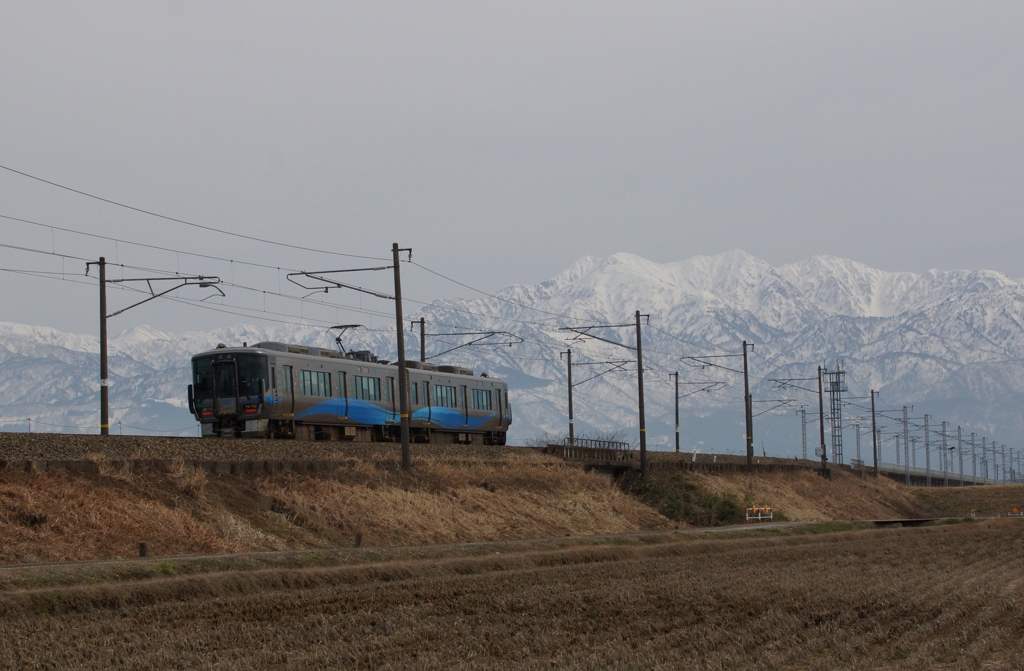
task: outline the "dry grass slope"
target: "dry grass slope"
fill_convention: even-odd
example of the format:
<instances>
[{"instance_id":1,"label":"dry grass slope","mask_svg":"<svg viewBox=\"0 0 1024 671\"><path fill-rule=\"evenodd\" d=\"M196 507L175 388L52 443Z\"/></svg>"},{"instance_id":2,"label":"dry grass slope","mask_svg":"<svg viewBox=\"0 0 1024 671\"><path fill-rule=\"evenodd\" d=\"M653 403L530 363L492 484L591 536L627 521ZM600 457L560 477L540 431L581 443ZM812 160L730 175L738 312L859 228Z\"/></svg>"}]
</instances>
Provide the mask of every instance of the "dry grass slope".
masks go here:
<instances>
[{"instance_id":1,"label":"dry grass slope","mask_svg":"<svg viewBox=\"0 0 1024 671\"><path fill-rule=\"evenodd\" d=\"M503 459L440 454L419 459L413 474L404 474L389 460L347 458L330 474L286 474L248 477L206 475L179 462L167 473L136 473L103 465L97 475L0 471L0 563L129 557L137 553L137 543L145 540L154 554L169 555L349 546L359 532L365 545L444 543L544 536L607 533L671 527L670 522L613 486L609 480L534 452L505 454Z\"/></svg>"}]
</instances>

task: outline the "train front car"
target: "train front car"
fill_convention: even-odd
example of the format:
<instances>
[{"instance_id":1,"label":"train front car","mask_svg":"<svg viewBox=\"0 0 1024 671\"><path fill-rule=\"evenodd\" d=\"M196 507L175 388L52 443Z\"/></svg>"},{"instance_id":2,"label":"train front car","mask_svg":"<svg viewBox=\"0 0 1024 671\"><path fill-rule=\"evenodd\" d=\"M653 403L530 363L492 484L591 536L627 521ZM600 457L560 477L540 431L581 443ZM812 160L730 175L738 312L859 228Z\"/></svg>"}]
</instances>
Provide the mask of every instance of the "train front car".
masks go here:
<instances>
[{"instance_id":1,"label":"train front car","mask_svg":"<svg viewBox=\"0 0 1024 671\"><path fill-rule=\"evenodd\" d=\"M369 351L340 353L320 348L274 342L266 342L242 348L219 345L217 349L192 357L193 381L188 390L189 409L202 426L202 436L228 438L286 438L312 440L398 441L400 420L397 364L376 359ZM408 361L411 440L420 443L470 443L503 445L512 419L507 384L498 378L474 374L471 369Z\"/></svg>"},{"instance_id":2,"label":"train front car","mask_svg":"<svg viewBox=\"0 0 1024 671\"><path fill-rule=\"evenodd\" d=\"M270 408L266 407L269 372L268 355L249 348L228 348L222 346L215 350L192 357L193 381L188 390L189 409L201 424L203 437L250 438L266 436Z\"/></svg>"}]
</instances>

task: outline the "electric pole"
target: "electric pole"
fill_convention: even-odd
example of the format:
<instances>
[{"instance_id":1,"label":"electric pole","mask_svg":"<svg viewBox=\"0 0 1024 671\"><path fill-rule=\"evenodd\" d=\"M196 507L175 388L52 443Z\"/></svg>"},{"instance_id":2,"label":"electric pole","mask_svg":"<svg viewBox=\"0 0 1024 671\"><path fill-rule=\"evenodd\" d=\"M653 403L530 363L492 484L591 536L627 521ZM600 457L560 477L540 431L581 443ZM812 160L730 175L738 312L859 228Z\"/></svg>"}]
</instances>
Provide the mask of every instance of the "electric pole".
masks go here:
<instances>
[{"instance_id":1,"label":"electric pole","mask_svg":"<svg viewBox=\"0 0 1024 671\"><path fill-rule=\"evenodd\" d=\"M638 309L635 313L636 327L636 339L638 387L639 425L641 478L646 480L647 472L647 456L643 381L642 341L641 332L641 314Z\"/></svg>"},{"instance_id":2,"label":"electric pole","mask_svg":"<svg viewBox=\"0 0 1024 671\"><path fill-rule=\"evenodd\" d=\"M559 354L566 354L568 366L568 410L569 432L569 447L574 447L574 430L573 407L573 396L572 391L573 387L572 376L572 368L571 347L565 352Z\"/></svg>"},{"instance_id":3,"label":"electric pole","mask_svg":"<svg viewBox=\"0 0 1024 671\"><path fill-rule=\"evenodd\" d=\"M930 440L929 423L930 415L925 413L924 418L924 441L925 453L926 475L926 486L930 487L932 486L930 464Z\"/></svg>"},{"instance_id":4,"label":"electric pole","mask_svg":"<svg viewBox=\"0 0 1024 671\"><path fill-rule=\"evenodd\" d=\"M944 486L949 487L949 480L947 462L948 451L947 450L947 421L942 421L942 437L941 441L942 455L942 464L943 470Z\"/></svg>"},{"instance_id":5,"label":"electric pole","mask_svg":"<svg viewBox=\"0 0 1024 671\"><path fill-rule=\"evenodd\" d=\"M743 350L744 399L745 407L746 441L747 463L748 470L752 470L753 464L753 440L752 401L749 389L749 377L747 347L747 341L743 340Z\"/></svg>"},{"instance_id":6,"label":"electric pole","mask_svg":"<svg viewBox=\"0 0 1024 671\"><path fill-rule=\"evenodd\" d=\"M86 262L86 276L92 265L98 266L99 274L100 345L100 435L109 436L109 390L108 367L108 341L107 320L138 306L187 286L197 286L203 288L214 288L221 296L225 296L218 286L220 279L214 276L188 276L180 275L156 277L128 278L108 280L106 276L106 257L100 257L98 262ZM150 295L143 299L124 308L108 314L107 305L106 286L108 282L119 284L145 283ZM162 282L174 282L174 286L164 290L156 291Z\"/></svg>"},{"instance_id":7,"label":"electric pole","mask_svg":"<svg viewBox=\"0 0 1024 671\"><path fill-rule=\"evenodd\" d=\"M802 459L807 461L807 433L806 412L804 408L797 411L800 415L801 419L802 454Z\"/></svg>"},{"instance_id":8,"label":"electric pole","mask_svg":"<svg viewBox=\"0 0 1024 671\"><path fill-rule=\"evenodd\" d=\"M975 442L975 436L976 434L972 431L970 440L971 450L972 478L974 479L974 483L976 486L977 472L977 464Z\"/></svg>"},{"instance_id":9,"label":"electric pole","mask_svg":"<svg viewBox=\"0 0 1024 671\"><path fill-rule=\"evenodd\" d=\"M418 320L411 322L414 324L419 323L419 333L420 355L419 359L421 363L426 361L425 354L425 318L422 317Z\"/></svg>"},{"instance_id":10,"label":"electric pole","mask_svg":"<svg viewBox=\"0 0 1024 671\"><path fill-rule=\"evenodd\" d=\"M818 390L819 412L820 452L822 472L826 471L827 454L825 442L823 402L822 375L822 367L818 365Z\"/></svg>"},{"instance_id":11,"label":"electric pole","mask_svg":"<svg viewBox=\"0 0 1024 671\"><path fill-rule=\"evenodd\" d=\"M863 470L863 462L861 458L861 443L860 420L852 422L855 433L855 443L856 459L859 463L859 467Z\"/></svg>"},{"instance_id":12,"label":"electric pole","mask_svg":"<svg viewBox=\"0 0 1024 671\"><path fill-rule=\"evenodd\" d=\"M677 371L669 375L674 376L675 386L675 452L680 453L679 415L679 372Z\"/></svg>"},{"instance_id":13,"label":"electric pole","mask_svg":"<svg viewBox=\"0 0 1024 671\"><path fill-rule=\"evenodd\" d=\"M871 390L870 394L871 400L872 426L872 439L874 466L874 474L876 478L879 477L879 447L877 437L877 430L875 404L875 397L878 392Z\"/></svg>"},{"instance_id":14,"label":"electric pole","mask_svg":"<svg viewBox=\"0 0 1024 671\"><path fill-rule=\"evenodd\" d=\"M960 486L963 486L963 474L964 476L963 467L963 456L962 443L963 445L962 436L962 427L958 425L957 430L958 431L957 438L957 447L959 466Z\"/></svg>"},{"instance_id":15,"label":"electric pole","mask_svg":"<svg viewBox=\"0 0 1024 671\"><path fill-rule=\"evenodd\" d=\"M910 457L909 450L910 444L908 422L908 406L903 406L903 432L905 471L905 484L910 485Z\"/></svg>"},{"instance_id":16,"label":"electric pole","mask_svg":"<svg viewBox=\"0 0 1024 671\"><path fill-rule=\"evenodd\" d=\"M109 435L109 387L107 354L108 350L106 288L105 257L100 257L98 265L99 269L99 280L100 338L100 398L101 404L100 433L103 437Z\"/></svg>"},{"instance_id":17,"label":"electric pole","mask_svg":"<svg viewBox=\"0 0 1024 671\"><path fill-rule=\"evenodd\" d=\"M397 331L398 373L399 380L401 460L403 470L408 472L411 468L410 439L410 415L408 378L406 367L406 362L404 336L404 322L402 306L401 284L399 255L401 251L407 251L411 253L411 249L400 249L397 243L393 243L392 251L393 255ZM421 339L421 352L423 347Z\"/></svg>"}]
</instances>

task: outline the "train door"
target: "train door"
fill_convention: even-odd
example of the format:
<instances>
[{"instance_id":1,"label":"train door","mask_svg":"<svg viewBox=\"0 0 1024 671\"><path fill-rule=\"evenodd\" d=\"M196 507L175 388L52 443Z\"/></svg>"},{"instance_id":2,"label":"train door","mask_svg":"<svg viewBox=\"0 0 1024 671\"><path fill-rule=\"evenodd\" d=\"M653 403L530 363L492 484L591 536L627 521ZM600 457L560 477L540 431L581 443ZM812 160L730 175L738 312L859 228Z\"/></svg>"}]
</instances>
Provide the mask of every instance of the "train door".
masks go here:
<instances>
[{"instance_id":1,"label":"train door","mask_svg":"<svg viewBox=\"0 0 1024 671\"><path fill-rule=\"evenodd\" d=\"M433 404L431 394L430 380L424 382L424 402L427 408L427 424L429 425L432 420L432 410Z\"/></svg>"},{"instance_id":2,"label":"train door","mask_svg":"<svg viewBox=\"0 0 1024 671\"><path fill-rule=\"evenodd\" d=\"M218 417L237 414L237 370L235 361L228 360L213 362L214 394L214 415Z\"/></svg>"},{"instance_id":3,"label":"train door","mask_svg":"<svg viewBox=\"0 0 1024 671\"><path fill-rule=\"evenodd\" d=\"M395 396L396 397L393 377L385 377L383 393L385 403L391 414L391 422L397 421L396 402Z\"/></svg>"},{"instance_id":4,"label":"train door","mask_svg":"<svg viewBox=\"0 0 1024 671\"><path fill-rule=\"evenodd\" d=\"M278 372L280 377L278 386L281 396L281 413L289 417L293 416L295 403L293 379L293 366L281 366Z\"/></svg>"},{"instance_id":5,"label":"train door","mask_svg":"<svg viewBox=\"0 0 1024 671\"><path fill-rule=\"evenodd\" d=\"M469 414L468 389L466 385L461 385L462 395L462 399L464 411L464 417L463 426L468 426L469 422Z\"/></svg>"},{"instance_id":6,"label":"train door","mask_svg":"<svg viewBox=\"0 0 1024 671\"><path fill-rule=\"evenodd\" d=\"M339 385L341 398L344 398L344 416L347 418L349 414L349 404L347 386L347 372L343 371L339 373Z\"/></svg>"}]
</instances>

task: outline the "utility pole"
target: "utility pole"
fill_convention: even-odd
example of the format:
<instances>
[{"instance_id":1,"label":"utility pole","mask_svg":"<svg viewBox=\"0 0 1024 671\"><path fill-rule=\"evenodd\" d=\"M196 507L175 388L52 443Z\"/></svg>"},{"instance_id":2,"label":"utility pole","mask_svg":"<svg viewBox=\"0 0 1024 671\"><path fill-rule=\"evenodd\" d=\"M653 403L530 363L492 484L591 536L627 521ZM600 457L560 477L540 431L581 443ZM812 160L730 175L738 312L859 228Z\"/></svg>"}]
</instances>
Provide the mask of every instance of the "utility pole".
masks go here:
<instances>
[{"instance_id":1,"label":"utility pole","mask_svg":"<svg viewBox=\"0 0 1024 671\"><path fill-rule=\"evenodd\" d=\"M646 480L647 472L647 460L646 439L645 416L643 384L642 337L641 334L641 314L639 310L635 311L636 328L636 343L638 374L638 394L639 416L640 457L641 467L641 478Z\"/></svg>"},{"instance_id":2,"label":"utility pole","mask_svg":"<svg viewBox=\"0 0 1024 671\"><path fill-rule=\"evenodd\" d=\"M1002 463L1003 481L1005 482L1008 478L1007 464L1006 455L1006 447L1004 443L1001 448Z\"/></svg>"},{"instance_id":3,"label":"utility pole","mask_svg":"<svg viewBox=\"0 0 1024 671\"><path fill-rule=\"evenodd\" d=\"M856 459L860 464L860 468L863 469L863 462L861 458L861 439L860 424L859 420L852 423L855 431L855 441Z\"/></svg>"},{"instance_id":4,"label":"utility pole","mask_svg":"<svg viewBox=\"0 0 1024 671\"><path fill-rule=\"evenodd\" d=\"M981 459L983 470L983 475L984 479L989 480L989 472L987 454L987 437L982 437L981 455Z\"/></svg>"},{"instance_id":5,"label":"utility pole","mask_svg":"<svg viewBox=\"0 0 1024 671\"><path fill-rule=\"evenodd\" d=\"M917 437L913 436L911 439L911 452L912 454L916 454ZM916 469L916 465L914 468Z\"/></svg>"},{"instance_id":6,"label":"utility pole","mask_svg":"<svg viewBox=\"0 0 1024 671\"><path fill-rule=\"evenodd\" d=\"M804 408L797 411L800 415L801 421L802 453L803 460L807 460L807 433L806 412Z\"/></svg>"},{"instance_id":7,"label":"utility pole","mask_svg":"<svg viewBox=\"0 0 1024 671\"><path fill-rule=\"evenodd\" d=\"M905 464L905 484L910 485L910 461L909 448L910 442L909 438L908 417L908 407L903 405L903 436Z\"/></svg>"},{"instance_id":8,"label":"utility pole","mask_svg":"<svg viewBox=\"0 0 1024 671\"><path fill-rule=\"evenodd\" d=\"M976 433L972 432L970 441L971 449L972 477L976 486L977 483L976 481L977 477L977 464L975 442L975 437Z\"/></svg>"},{"instance_id":9,"label":"utility pole","mask_svg":"<svg viewBox=\"0 0 1024 671\"><path fill-rule=\"evenodd\" d=\"M944 482L944 486L949 487L949 480L947 462L948 451L947 450L947 421L942 421L942 437L941 441L942 453L942 462Z\"/></svg>"},{"instance_id":10,"label":"utility pole","mask_svg":"<svg viewBox=\"0 0 1024 671\"><path fill-rule=\"evenodd\" d=\"M575 447L574 437L573 401L572 391L573 387L572 378L572 368L571 347L565 352L559 354L566 354L568 366L568 409L569 431L569 447Z\"/></svg>"},{"instance_id":11,"label":"utility pole","mask_svg":"<svg viewBox=\"0 0 1024 671\"><path fill-rule=\"evenodd\" d=\"M422 317L418 320L420 333L419 332L420 354L420 362L425 362L425 318Z\"/></svg>"},{"instance_id":12,"label":"utility pole","mask_svg":"<svg viewBox=\"0 0 1024 671\"><path fill-rule=\"evenodd\" d=\"M675 452L680 453L679 413L679 372L677 371L669 375L674 376L675 386Z\"/></svg>"},{"instance_id":13,"label":"utility pole","mask_svg":"<svg viewBox=\"0 0 1024 671\"><path fill-rule=\"evenodd\" d=\"M877 393L872 389L870 393L871 401L873 450L874 468L874 474L876 478L879 477L879 447L878 443L876 419L875 404L875 397Z\"/></svg>"},{"instance_id":14,"label":"utility pole","mask_svg":"<svg viewBox=\"0 0 1024 671\"><path fill-rule=\"evenodd\" d=\"M743 340L743 362L744 390L746 438L747 464L748 470L753 470L753 440L752 401L749 388L749 377L747 347L747 341Z\"/></svg>"},{"instance_id":15,"label":"utility pole","mask_svg":"<svg viewBox=\"0 0 1024 671\"><path fill-rule=\"evenodd\" d=\"M197 286L203 288L214 288L222 297L224 293L217 286L221 280L214 276L186 276L182 275L120 279L108 280L106 276L106 257L100 257L98 262L86 262L86 276L92 265L98 266L99 272L100 345L100 435L109 436L109 390L108 367L108 341L107 320L142 304L163 296L186 286ZM145 283L150 295L143 299L126 307L108 314L107 305L106 286L108 282L120 284ZM157 291L162 282L174 282L175 286L165 290Z\"/></svg>"},{"instance_id":16,"label":"utility pole","mask_svg":"<svg viewBox=\"0 0 1024 671\"><path fill-rule=\"evenodd\" d=\"M404 322L402 304L400 268L399 255L401 251L407 251L411 253L411 249L400 249L397 243L393 243L392 251L393 255L397 334L399 392L400 406L400 425L401 457L402 469L408 472L411 468L410 439L410 414L408 377L406 367L406 362L404 336ZM423 347L421 339L421 351Z\"/></svg>"},{"instance_id":17,"label":"utility pole","mask_svg":"<svg viewBox=\"0 0 1024 671\"><path fill-rule=\"evenodd\" d=\"M957 438L957 448L959 463L959 483L962 488L963 485L963 478L964 474L963 463L964 463L962 445L962 427L958 425L957 430L958 431Z\"/></svg>"},{"instance_id":18,"label":"utility pole","mask_svg":"<svg viewBox=\"0 0 1024 671\"><path fill-rule=\"evenodd\" d=\"M109 394L108 365L107 354L108 350L107 315L105 257L100 257L98 265L99 269L99 280L100 338L100 399L101 403L100 432L102 436L109 436Z\"/></svg>"},{"instance_id":19,"label":"utility pole","mask_svg":"<svg viewBox=\"0 0 1024 671\"><path fill-rule=\"evenodd\" d=\"M929 423L930 415L926 413L924 416L924 439L925 453L926 475L926 486L930 487L932 486L930 465L930 440Z\"/></svg>"},{"instance_id":20,"label":"utility pole","mask_svg":"<svg viewBox=\"0 0 1024 671\"><path fill-rule=\"evenodd\" d=\"M822 471L824 472L827 467L827 452L825 443L824 424L823 399L822 378L822 367L818 365L818 390L819 412L820 454Z\"/></svg>"}]
</instances>

